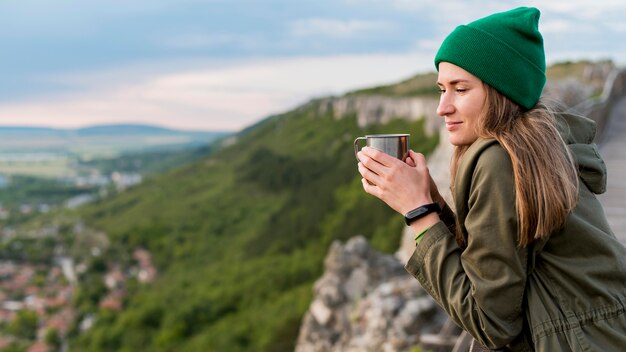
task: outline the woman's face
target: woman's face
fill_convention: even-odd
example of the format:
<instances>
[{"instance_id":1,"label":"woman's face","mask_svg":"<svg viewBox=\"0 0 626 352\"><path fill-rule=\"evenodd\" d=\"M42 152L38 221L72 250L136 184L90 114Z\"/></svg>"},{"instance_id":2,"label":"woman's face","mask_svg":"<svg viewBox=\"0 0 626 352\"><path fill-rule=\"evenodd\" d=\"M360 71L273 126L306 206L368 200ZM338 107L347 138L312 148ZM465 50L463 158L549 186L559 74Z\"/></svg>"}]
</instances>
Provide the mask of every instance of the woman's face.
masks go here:
<instances>
[{"instance_id":1,"label":"woman's face","mask_svg":"<svg viewBox=\"0 0 626 352\"><path fill-rule=\"evenodd\" d=\"M461 68L453 64L446 62L439 63L439 71L437 83L441 92L440 101L437 110L437 114L445 119L446 127L449 132L449 139L452 144L456 146L471 145L478 137L476 126L486 98L487 93L483 82L478 78Z\"/></svg>"}]
</instances>

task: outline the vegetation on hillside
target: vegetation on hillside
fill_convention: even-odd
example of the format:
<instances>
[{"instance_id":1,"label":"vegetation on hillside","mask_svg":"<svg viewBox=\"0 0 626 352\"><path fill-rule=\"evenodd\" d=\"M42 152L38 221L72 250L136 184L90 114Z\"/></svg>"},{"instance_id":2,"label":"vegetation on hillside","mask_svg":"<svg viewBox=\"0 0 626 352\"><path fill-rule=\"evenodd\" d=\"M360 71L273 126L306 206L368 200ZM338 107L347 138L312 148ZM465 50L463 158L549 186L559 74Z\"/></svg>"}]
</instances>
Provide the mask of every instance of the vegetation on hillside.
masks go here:
<instances>
[{"instance_id":1,"label":"vegetation on hillside","mask_svg":"<svg viewBox=\"0 0 626 352\"><path fill-rule=\"evenodd\" d=\"M151 150L140 152L129 152L110 158L99 158L87 160L80 160L78 164L78 169L95 169L104 174L110 174L114 172L134 173L147 174L163 172L195 161L210 155L218 145L218 142L200 146L159 150Z\"/></svg>"},{"instance_id":2,"label":"vegetation on hillside","mask_svg":"<svg viewBox=\"0 0 626 352\"><path fill-rule=\"evenodd\" d=\"M274 117L241 135L237 142L196 163L148 180L143 184L114 198L84 208L79 215L91 226L106 232L111 240L110 252L103 255L111 265L121 253L139 247L150 250L161 275L150 287L133 286L123 312L115 313L98 310L94 299L80 301L80 315L97 313L98 319L94 327L84 334L76 334L70 345L74 351L293 351L301 319L310 302L313 282L322 274L323 260L332 241L345 240L357 234L365 235L380 250L391 252L397 248L403 225L402 218L381 202L362 191L351 144L356 136L375 133L410 132L412 148L427 153L437 145L437 136L424 137L422 123L397 119L385 126L358 127L354 116L337 120L328 115L320 116L313 104L286 114Z\"/></svg>"},{"instance_id":3,"label":"vegetation on hillside","mask_svg":"<svg viewBox=\"0 0 626 352\"><path fill-rule=\"evenodd\" d=\"M614 67L614 63L610 60L591 62L593 61L580 60L582 61L563 61L555 63L546 68L546 74L549 80L557 80L569 78L574 78L581 79L584 75L584 71L589 67L595 65L601 65L605 64L610 67Z\"/></svg>"},{"instance_id":4,"label":"vegetation on hillside","mask_svg":"<svg viewBox=\"0 0 626 352\"><path fill-rule=\"evenodd\" d=\"M8 178L7 185L0 187L0 204L3 206L18 206L21 204L30 204L43 203L52 204L59 203L78 194L93 191L94 187L90 186L80 187L61 180L27 176L12 176Z\"/></svg>"}]
</instances>

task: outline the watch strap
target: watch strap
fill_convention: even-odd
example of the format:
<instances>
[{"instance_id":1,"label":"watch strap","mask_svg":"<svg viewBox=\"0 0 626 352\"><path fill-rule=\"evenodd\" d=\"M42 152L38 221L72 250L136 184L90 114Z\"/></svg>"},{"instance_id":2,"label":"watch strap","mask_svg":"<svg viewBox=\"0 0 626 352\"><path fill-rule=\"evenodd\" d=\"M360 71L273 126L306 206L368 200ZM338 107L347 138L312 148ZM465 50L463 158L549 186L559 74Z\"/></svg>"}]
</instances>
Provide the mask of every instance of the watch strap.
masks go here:
<instances>
[{"instance_id":1,"label":"watch strap","mask_svg":"<svg viewBox=\"0 0 626 352\"><path fill-rule=\"evenodd\" d=\"M432 203L426 204L412 210L406 213L404 217L405 219L405 223L409 226L413 222L433 212L441 213L441 209L437 201Z\"/></svg>"}]
</instances>

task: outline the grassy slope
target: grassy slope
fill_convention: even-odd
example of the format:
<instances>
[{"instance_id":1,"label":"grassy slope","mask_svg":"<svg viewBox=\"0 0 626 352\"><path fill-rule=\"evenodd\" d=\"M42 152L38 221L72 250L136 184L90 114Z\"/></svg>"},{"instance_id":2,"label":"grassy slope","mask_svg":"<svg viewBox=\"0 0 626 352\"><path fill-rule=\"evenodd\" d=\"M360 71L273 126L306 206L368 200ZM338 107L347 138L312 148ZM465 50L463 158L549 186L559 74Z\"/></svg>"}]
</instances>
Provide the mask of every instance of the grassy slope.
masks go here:
<instances>
[{"instance_id":1,"label":"grassy slope","mask_svg":"<svg viewBox=\"0 0 626 352\"><path fill-rule=\"evenodd\" d=\"M409 131L413 137L411 147L426 151L433 150L437 138L423 138L421 123L396 120L388 125L362 129L358 128L354 117L336 120L329 116L320 116L313 105L271 119L245 134L237 143L204 160L148 181L134 190L84 209L82 215L90 225L107 232L116 248L146 247L151 250L161 273L159 279L150 287L135 289L121 314L102 314L96 327L73 342L73 350L230 351L293 351L301 317L310 303L312 284L322 273L322 262L331 241L361 234L369 238L378 249L390 252L397 248L403 220L381 202L365 194L361 188L351 144L355 136L367 133Z\"/></svg>"}]
</instances>

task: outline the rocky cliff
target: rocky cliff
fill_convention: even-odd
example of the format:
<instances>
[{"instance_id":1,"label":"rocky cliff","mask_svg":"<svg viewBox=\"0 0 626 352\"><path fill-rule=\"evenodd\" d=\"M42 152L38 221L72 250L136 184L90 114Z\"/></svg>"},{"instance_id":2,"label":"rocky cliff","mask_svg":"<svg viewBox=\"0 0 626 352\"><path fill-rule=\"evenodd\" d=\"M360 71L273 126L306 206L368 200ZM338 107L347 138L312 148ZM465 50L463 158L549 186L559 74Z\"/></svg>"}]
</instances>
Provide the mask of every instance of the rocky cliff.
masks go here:
<instances>
[{"instance_id":1,"label":"rocky cliff","mask_svg":"<svg viewBox=\"0 0 626 352\"><path fill-rule=\"evenodd\" d=\"M298 352L339 351L343 352L386 351L402 351L407 350L418 343L421 334L437 331L446 319L445 314L419 285L416 280L409 276L398 259L389 255L384 255L372 249L363 237L358 236L351 239L344 245L338 242L334 242L325 261L325 273L316 283L314 289L315 298L303 320L296 350Z\"/></svg>"},{"instance_id":2,"label":"rocky cliff","mask_svg":"<svg viewBox=\"0 0 626 352\"><path fill-rule=\"evenodd\" d=\"M320 113L324 114L330 112L338 119L351 114L356 114L357 120L360 127L376 124L384 124L395 118L403 118L411 120L425 119L426 123L425 125L427 133L433 133L437 130L441 123L435 112L438 102L436 98L418 97L402 97L357 95L349 96L327 98L319 100L319 105Z\"/></svg>"}]
</instances>

